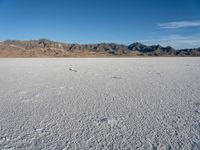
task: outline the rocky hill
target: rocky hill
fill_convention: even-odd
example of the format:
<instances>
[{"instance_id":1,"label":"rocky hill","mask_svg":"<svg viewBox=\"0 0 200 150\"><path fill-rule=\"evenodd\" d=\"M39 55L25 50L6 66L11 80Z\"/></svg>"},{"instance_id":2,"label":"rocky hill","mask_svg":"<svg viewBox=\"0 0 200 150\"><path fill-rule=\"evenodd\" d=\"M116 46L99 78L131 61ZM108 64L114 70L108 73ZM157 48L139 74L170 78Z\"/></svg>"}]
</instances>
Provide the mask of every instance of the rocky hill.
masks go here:
<instances>
[{"instance_id":1,"label":"rocky hill","mask_svg":"<svg viewBox=\"0 0 200 150\"><path fill-rule=\"evenodd\" d=\"M20 41L16 40L8 40L0 43L0 57L80 57L113 56L200 56L200 48L192 49L187 49L177 50L169 46L165 47L164 47L160 45L154 45L148 46L137 42L129 45L123 45L112 43L87 44L69 44L51 41L47 39L41 39L39 40Z\"/></svg>"}]
</instances>

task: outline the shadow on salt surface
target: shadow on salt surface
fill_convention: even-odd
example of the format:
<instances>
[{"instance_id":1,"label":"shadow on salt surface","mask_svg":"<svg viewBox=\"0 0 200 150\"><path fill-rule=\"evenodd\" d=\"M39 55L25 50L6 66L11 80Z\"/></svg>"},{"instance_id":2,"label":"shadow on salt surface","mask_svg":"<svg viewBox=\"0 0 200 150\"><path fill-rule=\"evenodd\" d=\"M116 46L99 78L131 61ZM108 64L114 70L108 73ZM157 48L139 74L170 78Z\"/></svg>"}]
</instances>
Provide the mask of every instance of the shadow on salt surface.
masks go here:
<instances>
[{"instance_id":1,"label":"shadow on salt surface","mask_svg":"<svg viewBox=\"0 0 200 150\"><path fill-rule=\"evenodd\" d=\"M195 108L193 109L195 113L200 114L200 102L195 102L193 107Z\"/></svg>"},{"instance_id":2,"label":"shadow on salt surface","mask_svg":"<svg viewBox=\"0 0 200 150\"><path fill-rule=\"evenodd\" d=\"M77 72L77 69L76 71L70 63L69 71Z\"/></svg>"},{"instance_id":3,"label":"shadow on salt surface","mask_svg":"<svg viewBox=\"0 0 200 150\"><path fill-rule=\"evenodd\" d=\"M15 150L15 148L13 147L8 147L10 148L6 148L3 150Z\"/></svg>"},{"instance_id":4,"label":"shadow on salt surface","mask_svg":"<svg viewBox=\"0 0 200 150\"><path fill-rule=\"evenodd\" d=\"M102 123L105 123L111 126L112 127L116 125L117 125L117 120L112 118L113 119L109 119L104 117L105 118L100 118L98 122L98 125Z\"/></svg>"},{"instance_id":5,"label":"shadow on salt surface","mask_svg":"<svg viewBox=\"0 0 200 150\"><path fill-rule=\"evenodd\" d=\"M110 78L117 79L122 79L122 77L114 76Z\"/></svg>"}]
</instances>

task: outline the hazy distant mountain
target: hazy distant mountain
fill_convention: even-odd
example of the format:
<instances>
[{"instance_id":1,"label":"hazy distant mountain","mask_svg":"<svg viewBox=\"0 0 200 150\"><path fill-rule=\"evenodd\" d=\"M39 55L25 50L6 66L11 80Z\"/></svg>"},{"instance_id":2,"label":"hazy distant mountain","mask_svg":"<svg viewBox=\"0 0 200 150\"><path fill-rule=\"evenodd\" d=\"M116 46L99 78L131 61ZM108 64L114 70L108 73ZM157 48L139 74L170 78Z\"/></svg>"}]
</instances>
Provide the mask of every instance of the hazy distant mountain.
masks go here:
<instances>
[{"instance_id":1,"label":"hazy distant mountain","mask_svg":"<svg viewBox=\"0 0 200 150\"><path fill-rule=\"evenodd\" d=\"M123 45L112 43L87 44L69 44L51 41L47 39L41 39L39 40L20 41L18 40L8 40L0 43L0 57L59 57L82 56L200 56L200 48L190 49L175 50L175 49L169 46L165 47L163 47L159 45L154 45L148 46L137 42L129 45Z\"/></svg>"}]
</instances>

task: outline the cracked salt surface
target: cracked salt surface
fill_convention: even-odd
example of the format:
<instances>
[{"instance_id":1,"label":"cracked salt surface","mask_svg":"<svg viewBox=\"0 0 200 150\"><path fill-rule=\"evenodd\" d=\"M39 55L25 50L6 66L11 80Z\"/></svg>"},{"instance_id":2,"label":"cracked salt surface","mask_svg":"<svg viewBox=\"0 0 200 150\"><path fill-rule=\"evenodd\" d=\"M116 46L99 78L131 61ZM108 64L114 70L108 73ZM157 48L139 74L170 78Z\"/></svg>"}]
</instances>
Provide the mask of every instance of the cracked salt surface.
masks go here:
<instances>
[{"instance_id":1,"label":"cracked salt surface","mask_svg":"<svg viewBox=\"0 0 200 150\"><path fill-rule=\"evenodd\" d=\"M0 149L4 150L16 150L49 149L53 150L82 149L144 149L155 150L159 149L172 150L200 150L200 80L199 76L200 72L200 58L92 58L65 58L53 59L43 58L22 58L12 59L0 59ZM76 71L72 66L76 66Z\"/></svg>"}]
</instances>

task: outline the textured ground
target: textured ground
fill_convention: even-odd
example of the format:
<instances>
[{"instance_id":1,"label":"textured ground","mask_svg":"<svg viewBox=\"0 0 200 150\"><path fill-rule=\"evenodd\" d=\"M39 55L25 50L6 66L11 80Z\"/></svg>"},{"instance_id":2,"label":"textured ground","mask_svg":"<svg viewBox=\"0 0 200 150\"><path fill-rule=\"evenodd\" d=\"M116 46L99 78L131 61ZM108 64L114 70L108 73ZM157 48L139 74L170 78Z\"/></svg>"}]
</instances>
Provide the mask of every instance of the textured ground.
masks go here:
<instances>
[{"instance_id":1,"label":"textured ground","mask_svg":"<svg viewBox=\"0 0 200 150\"><path fill-rule=\"evenodd\" d=\"M200 148L200 58L92 58L49 59L45 58L18 58L16 59L0 59L0 149L19 150L27 150L31 149L35 150L46 149L50 150L83 149L146 149L199 150Z\"/></svg>"}]
</instances>

